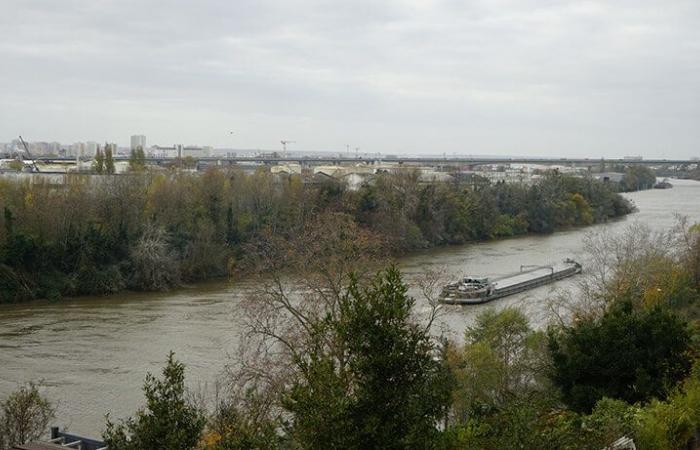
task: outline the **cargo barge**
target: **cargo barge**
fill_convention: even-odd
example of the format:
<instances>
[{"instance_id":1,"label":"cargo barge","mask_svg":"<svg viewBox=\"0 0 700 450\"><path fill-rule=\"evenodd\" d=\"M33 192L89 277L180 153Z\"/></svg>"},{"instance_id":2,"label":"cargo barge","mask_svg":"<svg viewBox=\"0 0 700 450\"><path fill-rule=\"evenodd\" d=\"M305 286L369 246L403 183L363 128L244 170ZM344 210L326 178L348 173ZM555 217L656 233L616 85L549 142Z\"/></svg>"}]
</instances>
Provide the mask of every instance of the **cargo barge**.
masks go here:
<instances>
[{"instance_id":1,"label":"cargo barge","mask_svg":"<svg viewBox=\"0 0 700 450\"><path fill-rule=\"evenodd\" d=\"M563 263L547 266L521 266L520 272L503 277L494 279L468 276L457 282L449 284L443 288L440 299L440 303L451 304L478 304L515 294L547 284L581 273L583 267L577 262L567 258Z\"/></svg>"},{"instance_id":2,"label":"cargo barge","mask_svg":"<svg viewBox=\"0 0 700 450\"><path fill-rule=\"evenodd\" d=\"M673 187L673 185L667 180L669 179L663 179L663 181L657 183L652 187L655 189L669 189Z\"/></svg>"}]
</instances>

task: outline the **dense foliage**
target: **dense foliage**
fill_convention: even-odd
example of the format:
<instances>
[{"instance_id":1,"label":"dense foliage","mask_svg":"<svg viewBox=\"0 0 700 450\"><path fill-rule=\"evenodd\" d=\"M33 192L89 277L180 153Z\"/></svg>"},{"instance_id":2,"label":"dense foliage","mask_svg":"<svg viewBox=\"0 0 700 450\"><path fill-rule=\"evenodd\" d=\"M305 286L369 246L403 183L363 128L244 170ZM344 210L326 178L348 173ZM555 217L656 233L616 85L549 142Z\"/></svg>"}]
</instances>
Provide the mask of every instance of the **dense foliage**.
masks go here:
<instances>
[{"instance_id":1,"label":"dense foliage","mask_svg":"<svg viewBox=\"0 0 700 450\"><path fill-rule=\"evenodd\" d=\"M620 168L624 175L623 179L620 184L620 190L626 192L644 190L653 188L656 182L656 177L654 171L644 166L638 165L632 165L624 168Z\"/></svg>"},{"instance_id":2,"label":"dense foliage","mask_svg":"<svg viewBox=\"0 0 700 450\"><path fill-rule=\"evenodd\" d=\"M606 184L587 178L576 178L550 173L533 186L457 181L446 183L423 183L417 172L380 174L354 192L335 181L307 184L298 177L278 178L261 169L253 174L212 169L204 173L134 173L122 176L67 176L66 185L8 182L0 184L0 303L33 298L58 298L65 295L105 294L125 289L148 290L165 289L181 282L221 276L250 266L248 248L266 242L270 236L293 240L320 213L343 213L361 228L378 236L389 254L418 248L531 233L548 233L562 227L586 225L629 213L632 206ZM137 167L141 163L136 153L131 164Z\"/></svg>"},{"instance_id":3,"label":"dense foliage","mask_svg":"<svg viewBox=\"0 0 700 450\"><path fill-rule=\"evenodd\" d=\"M553 381L561 388L564 401L575 411L590 412L598 401L605 397L620 399L629 403L644 402L654 398L665 398L669 390L689 374L691 362L689 357L690 345L690 336L685 323L659 306L635 312L630 301L615 305L598 321L582 320L575 325L550 334L549 345L553 363Z\"/></svg>"},{"instance_id":4,"label":"dense foliage","mask_svg":"<svg viewBox=\"0 0 700 450\"><path fill-rule=\"evenodd\" d=\"M167 449L172 450L190 450L196 448L206 421L202 412L185 398L184 375L184 366L175 360L172 351L164 368L162 381L148 373L144 386L146 401L146 407L124 422L116 424L108 419L103 438L108 447L113 450Z\"/></svg>"},{"instance_id":5,"label":"dense foliage","mask_svg":"<svg viewBox=\"0 0 700 450\"><path fill-rule=\"evenodd\" d=\"M319 340L313 353L303 355L294 362L300 367L299 375L285 395L283 405L291 415L290 437L304 449L351 448L413 449L432 448L438 434L437 423L445 417L449 401L450 384L447 368L440 362L434 343L424 328L412 322L410 315L414 300L407 295L407 288L396 269L391 268L381 274L366 288L361 288L353 280L340 304L340 314L319 325L330 330L332 347Z\"/></svg>"}]
</instances>

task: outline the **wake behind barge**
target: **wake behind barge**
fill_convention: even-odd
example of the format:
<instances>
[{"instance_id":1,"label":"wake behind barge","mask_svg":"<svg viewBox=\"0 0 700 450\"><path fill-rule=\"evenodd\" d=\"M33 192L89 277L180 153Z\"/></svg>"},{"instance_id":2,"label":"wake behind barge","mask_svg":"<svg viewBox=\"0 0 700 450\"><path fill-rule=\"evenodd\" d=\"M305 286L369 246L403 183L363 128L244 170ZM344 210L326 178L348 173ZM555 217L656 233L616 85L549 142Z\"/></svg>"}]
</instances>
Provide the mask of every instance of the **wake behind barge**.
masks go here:
<instances>
[{"instance_id":1,"label":"wake behind barge","mask_svg":"<svg viewBox=\"0 0 700 450\"><path fill-rule=\"evenodd\" d=\"M449 284L444 287L439 302L447 304L478 304L515 294L563 279L581 273L583 267L577 262L568 258L564 262L551 266L539 266L525 270L524 269L532 266L521 266L520 272L491 280L487 278L473 277L468 276L457 282Z\"/></svg>"}]
</instances>

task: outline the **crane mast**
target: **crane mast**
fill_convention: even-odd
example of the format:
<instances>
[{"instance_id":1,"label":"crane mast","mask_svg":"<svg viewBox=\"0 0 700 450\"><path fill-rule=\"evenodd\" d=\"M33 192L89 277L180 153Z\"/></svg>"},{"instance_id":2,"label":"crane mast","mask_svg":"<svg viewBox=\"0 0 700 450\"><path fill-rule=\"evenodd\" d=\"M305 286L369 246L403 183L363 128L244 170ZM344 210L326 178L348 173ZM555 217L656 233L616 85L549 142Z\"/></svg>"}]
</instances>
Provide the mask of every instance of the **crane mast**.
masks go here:
<instances>
[{"instance_id":1,"label":"crane mast","mask_svg":"<svg viewBox=\"0 0 700 450\"><path fill-rule=\"evenodd\" d=\"M280 141L283 147L283 156L286 157L287 157L287 144L295 143L295 141L287 140L282 140Z\"/></svg>"},{"instance_id":2,"label":"crane mast","mask_svg":"<svg viewBox=\"0 0 700 450\"><path fill-rule=\"evenodd\" d=\"M19 138L25 150L25 151L29 158L31 158L33 171L37 172L41 172L40 171L36 163L36 162L30 152L28 146L24 140L23 139L21 135L20 134ZM22 161L24 161L24 158L22 158Z\"/></svg>"}]
</instances>

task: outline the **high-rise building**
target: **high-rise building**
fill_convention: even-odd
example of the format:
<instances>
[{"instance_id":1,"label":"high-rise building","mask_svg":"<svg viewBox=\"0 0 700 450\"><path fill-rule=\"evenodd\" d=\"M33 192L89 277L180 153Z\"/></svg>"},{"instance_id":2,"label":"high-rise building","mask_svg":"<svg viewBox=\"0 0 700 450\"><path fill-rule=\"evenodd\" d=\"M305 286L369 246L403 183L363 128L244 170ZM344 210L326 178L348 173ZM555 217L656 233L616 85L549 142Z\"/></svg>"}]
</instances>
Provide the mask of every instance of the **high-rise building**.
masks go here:
<instances>
[{"instance_id":1,"label":"high-rise building","mask_svg":"<svg viewBox=\"0 0 700 450\"><path fill-rule=\"evenodd\" d=\"M58 142L51 142L48 144L48 148L49 154L54 155L58 155L61 149L61 144Z\"/></svg>"},{"instance_id":2,"label":"high-rise building","mask_svg":"<svg viewBox=\"0 0 700 450\"><path fill-rule=\"evenodd\" d=\"M99 144L96 142L92 141L88 141L85 145L85 153L86 155L91 157L96 155Z\"/></svg>"},{"instance_id":3,"label":"high-rise building","mask_svg":"<svg viewBox=\"0 0 700 450\"><path fill-rule=\"evenodd\" d=\"M131 150L135 150L140 147L145 150L146 148L146 136L144 135L132 135L130 140L131 146L130 145Z\"/></svg>"}]
</instances>

